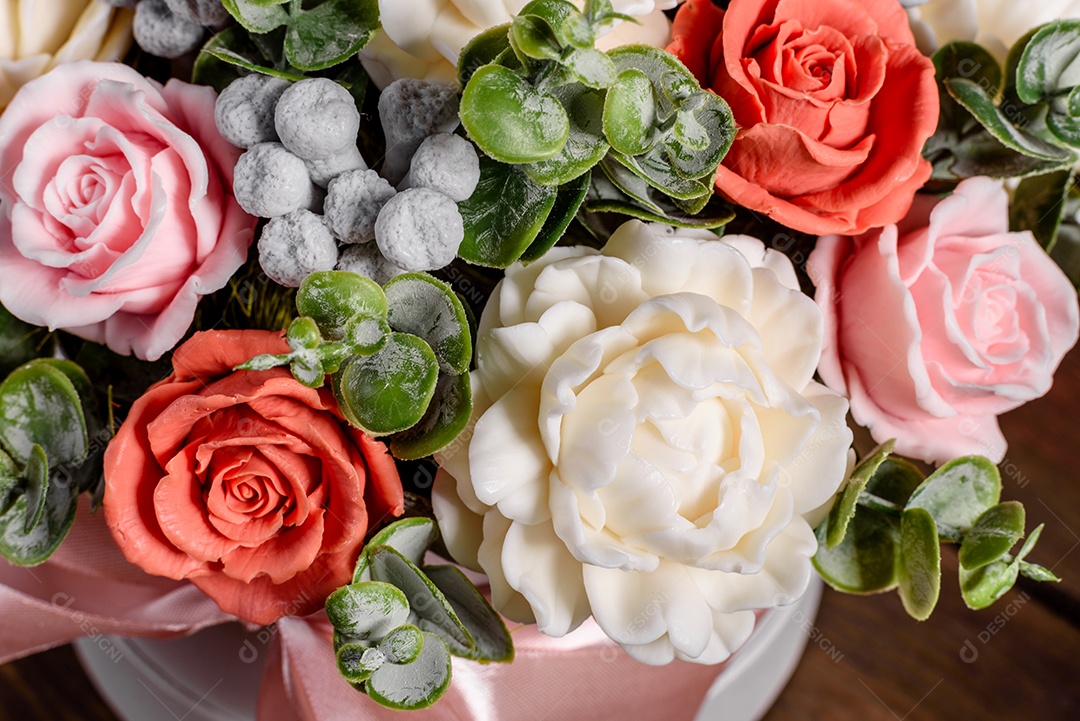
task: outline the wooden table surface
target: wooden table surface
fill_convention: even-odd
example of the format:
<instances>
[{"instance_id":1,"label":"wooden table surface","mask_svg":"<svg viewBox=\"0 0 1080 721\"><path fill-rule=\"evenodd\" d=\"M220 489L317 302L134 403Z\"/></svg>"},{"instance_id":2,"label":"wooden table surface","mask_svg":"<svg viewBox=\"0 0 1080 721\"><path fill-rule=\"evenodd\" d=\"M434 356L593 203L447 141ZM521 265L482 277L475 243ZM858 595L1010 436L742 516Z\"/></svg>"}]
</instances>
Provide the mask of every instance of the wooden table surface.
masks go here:
<instances>
[{"instance_id":1,"label":"wooden table surface","mask_svg":"<svg viewBox=\"0 0 1080 721\"><path fill-rule=\"evenodd\" d=\"M1068 355L1049 394L1003 417L1002 426L1011 445L1003 469L1004 498L1024 501L1030 529L1041 522L1047 525L1032 560L1047 566L1064 579L1060 585L1024 584L986 611L972 612L965 608L956 589L956 551L945 551L942 599L931 620L920 624L906 617L895 594L865 598L847 596L827 590L805 655L792 680L764 721L900 721L982 719L1001 721L1080 721L1080 461L1080 422L1080 350ZM0 721L116 720L87 681L70 648L61 648L0 667Z\"/></svg>"}]
</instances>

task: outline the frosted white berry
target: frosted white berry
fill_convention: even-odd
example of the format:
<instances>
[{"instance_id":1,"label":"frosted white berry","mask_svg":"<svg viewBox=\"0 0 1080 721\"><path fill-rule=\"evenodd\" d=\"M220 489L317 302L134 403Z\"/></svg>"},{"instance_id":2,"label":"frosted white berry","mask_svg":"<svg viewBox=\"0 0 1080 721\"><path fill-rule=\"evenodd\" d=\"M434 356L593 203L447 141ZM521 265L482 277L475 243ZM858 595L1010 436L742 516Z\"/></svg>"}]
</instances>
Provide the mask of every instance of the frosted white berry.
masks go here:
<instances>
[{"instance_id":1,"label":"frosted white berry","mask_svg":"<svg viewBox=\"0 0 1080 721\"><path fill-rule=\"evenodd\" d=\"M334 81L324 78L313 78L297 82L282 94L275 111L275 126L282 143L293 153L306 160L322 159L344 152L350 148L355 149L360 120L360 116L352 97L346 89Z\"/></svg>"},{"instance_id":2,"label":"frosted white berry","mask_svg":"<svg viewBox=\"0 0 1080 721\"><path fill-rule=\"evenodd\" d=\"M386 141L386 153L382 173L392 184L399 184L408 171L410 160L424 139L433 134L452 132L459 124L458 110L459 100L455 86L445 83L412 79L402 79L388 85L380 96L378 107Z\"/></svg>"},{"instance_id":3,"label":"frosted white berry","mask_svg":"<svg viewBox=\"0 0 1080 721\"><path fill-rule=\"evenodd\" d=\"M141 0L137 6L132 28L135 41L146 52L156 56L172 59L188 53L199 46L205 33L204 26L189 21L173 13L163 0Z\"/></svg>"},{"instance_id":4,"label":"frosted white berry","mask_svg":"<svg viewBox=\"0 0 1080 721\"><path fill-rule=\"evenodd\" d=\"M480 179L479 158L474 145L464 138L451 134L435 134L424 140L412 158L409 173L400 187L421 187L439 191L458 203L466 200L472 195Z\"/></svg>"},{"instance_id":5,"label":"frosted white berry","mask_svg":"<svg viewBox=\"0 0 1080 721\"><path fill-rule=\"evenodd\" d=\"M399 193L387 202L379 214L375 227L376 241L381 252L393 264L412 272L429 271L444 267L454 260L464 236L463 220L454 201L439 192L423 188L413 188Z\"/></svg>"},{"instance_id":6,"label":"frosted white berry","mask_svg":"<svg viewBox=\"0 0 1080 721\"><path fill-rule=\"evenodd\" d=\"M215 121L222 136L232 144L245 149L260 143L277 141L278 137L274 125L274 111L278 100L291 83L283 79L256 73L238 79L225 88L218 97L215 108Z\"/></svg>"},{"instance_id":7,"label":"frosted white berry","mask_svg":"<svg viewBox=\"0 0 1080 721\"><path fill-rule=\"evenodd\" d=\"M241 207L251 215L268 218L280 216L302 208L309 208L315 203L316 193L303 161L278 143L260 143L247 150L236 163L234 174L234 194Z\"/></svg>"},{"instance_id":8,"label":"frosted white berry","mask_svg":"<svg viewBox=\"0 0 1080 721\"><path fill-rule=\"evenodd\" d=\"M266 275L276 282L287 287L299 287L308 276L315 272L333 270L338 263L338 251L336 242L321 217L307 210L299 210L273 219L264 227L258 245L260 263Z\"/></svg>"},{"instance_id":9,"label":"frosted white berry","mask_svg":"<svg viewBox=\"0 0 1080 721\"><path fill-rule=\"evenodd\" d=\"M369 278L380 285L387 283L390 279L407 271L396 266L384 257L375 242L348 246L342 252L336 269L355 273Z\"/></svg>"},{"instance_id":10,"label":"frosted white berry","mask_svg":"<svg viewBox=\"0 0 1080 721\"><path fill-rule=\"evenodd\" d=\"M332 231L342 243L367 243L375 238L375 224L382 207L398 193L388 182L372 170L359 170L344 173L329 184L324 213Z\"/></svg>"}]
</instances>

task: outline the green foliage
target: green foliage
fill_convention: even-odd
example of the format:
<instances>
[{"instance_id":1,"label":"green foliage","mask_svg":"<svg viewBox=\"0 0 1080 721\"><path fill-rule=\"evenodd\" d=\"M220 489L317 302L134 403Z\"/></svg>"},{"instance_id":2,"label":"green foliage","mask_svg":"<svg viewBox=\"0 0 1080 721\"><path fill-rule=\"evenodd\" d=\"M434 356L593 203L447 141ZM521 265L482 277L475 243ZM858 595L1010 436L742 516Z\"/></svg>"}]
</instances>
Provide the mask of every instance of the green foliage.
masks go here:
<instances>
[{"instance_id":1,"label":"green foliage","mask_svg":"<svg viewBox=\"0 0 1080 721\"><path fill-rule=\"evenodd\" d=\"M326 602L327 615L334 627L334 640L340 673L357 688L382 705L403 711L429 707L444 694L451 680L450 654L487 663L512 661L513 647L509 632L494 609L462 573L452 566L422 566L423 558L438 534L434 522L427 518L407 518L388 526L371 539L359 557L352 583L335 591Z\"/></svg>"},{"instance_id":2,"label":"green foliage","mask_svg":"<svg viewBox=\"0 0 1080 721\"><path fill-rule=\"evenodd\" d=\"M825 581L838 590L857 594L882 592L897 589L905 610L918 621L930 617L941 592L941 542L959 542L960 590L970 608L984 608L999 598L1014 584L1020 574L1039 581L1058 581L1049 570L1026 561L1043 527L1036 528L1015 558L1008 553L1024 533L1025 516L1022 504L1014 502L999 503L1001 484L998 469L986 458L971 455L948 462L927 477L908 462L888 457L894 444L890 441L874 450L858 465L827 518L816 529L819 548L812 562Z\"/></svg>"},{"instance_id":3,"label":"green foliage","mask_svg":"<svg viewBox=\"0 0 1080 721\"><path fill-rule=\"evenodd\" d=\"M298 381L312 388L322 388L329 374L341 414L353 425L374 436L387 436L392 450L398 458L415 459L430 455L451 442L464 428L471 413L471 388L468 377L473 351L470 323L460 300L448 285L424 273L401 274L382 287L354 273L327 271L310 275L296 292L297 317L290 324L285 335L290 348L289 353L260 355L239 366L238 370L262 371L287 364Z\"/></svg>"}]
</instances>

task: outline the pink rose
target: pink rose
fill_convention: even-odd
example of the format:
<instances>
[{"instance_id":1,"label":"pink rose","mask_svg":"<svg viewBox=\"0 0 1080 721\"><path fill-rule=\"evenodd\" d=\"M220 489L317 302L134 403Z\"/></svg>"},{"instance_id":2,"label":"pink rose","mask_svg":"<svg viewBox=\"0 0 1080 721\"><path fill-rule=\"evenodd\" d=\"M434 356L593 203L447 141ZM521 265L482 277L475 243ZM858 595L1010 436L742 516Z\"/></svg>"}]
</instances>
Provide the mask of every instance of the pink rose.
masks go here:
<instances>
[{"instance_id":1,"label":"pink rose","mask_svg":"<svg viewBox=\"0 0 1080 721\"><path fill-rule=\"evenodd\" d=\"M213 119L216 96L212 89L172 80L164 87L124 65L83 61L64 65L22 87L0 120L0 302L24 322L66 330L115 350L154 361L175 346L188 330L199 298L222 287L245 260L256 220L243 212L231 194L232 170L240 152L218 135Z\"/></svg>"},{"instance_id":2,"label":"pink rose","mask_svg":"<svg viewBox=\"0 0 1080 721\"><path fill-rule=\"evenodd\" d=\"M985 177L963 181L952 195L933 205L933 199L919 200L901 229L893 224L856 238L837 236L821 237L807 264L826 321L826 338L819 372L826 385L850 397L852 416L879 441L896 437L898 453L941 462L961 454L983 454L1000 463L1007 447L995 417L1047 392L1061 358L1077 341L1080 325L1076 290L1028 232L1008 232L1008 197L1000 184Z\"/></svg>"}]
</instances>

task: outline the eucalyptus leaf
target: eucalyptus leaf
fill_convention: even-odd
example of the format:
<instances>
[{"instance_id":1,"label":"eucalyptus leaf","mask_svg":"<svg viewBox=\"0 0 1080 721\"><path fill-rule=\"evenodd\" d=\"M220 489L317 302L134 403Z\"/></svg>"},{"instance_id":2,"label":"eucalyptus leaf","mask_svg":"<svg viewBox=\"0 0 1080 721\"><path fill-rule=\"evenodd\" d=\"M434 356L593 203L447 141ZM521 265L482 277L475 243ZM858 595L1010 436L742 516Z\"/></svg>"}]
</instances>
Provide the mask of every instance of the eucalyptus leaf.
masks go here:
<instances>
[{"instance_id":1,"label":"eucalyptus leaf","mask_svg":"<svg viewBox=\"0 0 1080 721\"><path fill-rule=\"evenodd\" d=\"M342 643L336 651L336 659L339 673L352 684L362 683L370 678L372 674L386 662L385 656L380 649L359 643Z\"/></svg>"},{"instance_id":2,"label":"eucalyptus leaf","mask_svg":"<svg viewBox=\"0 0 1080 721\"><path fill-rule=\"evenodd\" d=\"M211 37L203 47L195 63L194 76L202 82L210 81L215 87L221 86L222 82L226 85L235 78L224 79L215 82L212 78L221 72L211 67L204 56L209 56L227 64L250 71L294 81L304 80L305 76L294 69L286 70L277 68L261 55L241 28L234 26L226 29Z\"/></svg>"},{"instance_id":3,"label":"eucalyptus leaf","mask_svg":"<svg viewBox=\"0 0 1080 721\"><path fill-rule=\"evenodd\" d=\"M967 532L982 513L999 502L1001 490L1000 474L996 466L983 456L968 456L956 459L945 464L927 478L912 495L907 504L907 509L920 508L928 511L938 525L955 529L963 533Z\"/></svg>"},{"instance_id":4,"label":"eucalyptus leaf","mask_svg":"<svg viewBox=\"0 0 1080 721\"><path fill-rule=\"evenodd\" d=\"M958 556L961 567L971 570L984 566L999 559L1010 550L1023 535L1025 524L1025 512L1022 503L1011 501L995 505L981 514L976 520L962 542Z\"/></svg>"},{"instance_id":5,"label":"eucalyptus leaf","mask_svg":"<svg viewBox=\"0 0 1080 721\"><path fill-rule=\"evenodd\" d=\"M386 316L388 309L387 301L381 287L373 281L357 274L341 271L314 272L304 280L297 292L296 304L299 314L313 318L323 335L332 339L342 339L347 325L355 315Z\"/></svg>"},{"instance_id":6,"label":"eucalyptus leaf","mask_svg":"<svg viewBox=\"0 0 1080 721\"><path fill-rule=\"evenodd\" d=\"M542 258L564 235L583 203L590 187L591 176L586 173L560 186L552 209L539 233L519 259L526 264Z\"/></svg>"},{"instance_id":7,"label":"eucalyptus leaf","mask_svg":"<svg viewBox=\"0 0 1080 721\"><path fill-rule=\"evenodd\" d=\"M486 662L511 662L514 656L513 641L501 617L474 585L457 567L445 565L424 568L428 577L446 597L475 643L475 648L463 647L455 651L455 655Z\"/></svg>"},{"instance_id":8,"label":"eucalyptus leaf","mask_svg":"<svg viewBox=\"0 0 1080 721\"><path fill-rule=\"evenodd\" d=\"M471 378L467 372L459 375L441 373L435 392L426 414L414 427L393 436L389 442L393 457L403 460L415 460L429 456L443 449L455 440L468 425L472 412Z\"/></svg>"},{"instance_id":9,"label":"eucalyptus leaf","mask_svg":"<svg viewBox=\"0 0 1080 721\"><path fill-rule=\"evenodd\" d=\"M375 580L392 584L403 591L408 600L411 611L419 617L418 624L422 630L438 633L440 637L450 640L458 647L475 648L474 641L443 594L421 570L398 551L388 546L374 546L369 550L371 576Z\"/></svg>"},{"instance_id":10,"label":"eucalyptus leaf","mask_svg":"<svg viewBox=\"0 0 1080 721\"><path fill-rule=\"evenodd\" d=\"M345 355L355 355L370 356L383 349L388 341L392 331L385 315L378 316L362 314L358 314L351 319L346 326L345 333L341 346ZM345 358L337 358L335 351L330 354L334 360L324 358L323 363L324 369L329 373L337 372ZM329 347L323 346L320 350L325 351ZM328 367L336 361L336 367Z\"/></svg>"},{"instance_id":11,"label":"eucalyptus leaf","mask_svg":"<svg viewBox=\"0 0 1080 721\"><path fill-rule=\"evenodd\" d=\"M379 645L379 650L390 664L410 664L418 659L424 646L424 634L418 627L411 625L403 625L390 632Z\"/></svg>"},{"instance_id":12,"label":"eucalyptus leaf","mask_svg":"<svg viewBox=\"0 0 1080 721\"><path fill-rule=\"evenodd\" d=\"M81 400L72 382L65 373L50 364L30 362L11 373L0 386L0 442L8 453L17 461L25 463L34 444L41 445L47 454L50 466L78 463L85 458L89 447L86 423Z\"/></svg>"},{"instance_id":13,"label":"eucalyptus leaf","mask_svg":"<svg viewBox=\"0 0 1080 721\"><path fill-rule=\"evenodd\" d=\"M826 521L827 525L826 541L828 549L835 548L843 539L848 526L856 511L859 496L881 464L889 457L895 445L895 439L878 446L855 467L845 487L831 509Z\"/></svg>"},{"instance_id":14,"label":"eucalyptus leaf","mask_svg":"<svg viewBox=\"0 0 1080 721\"><path fill-rule=\"evenodd\" d=\"M1039 582L1051 582L1056 583L1062 581L1051 570L1039 565L1021 561L1019 565L1019 570L1020 574L1026 577Z\"/></svg>"},{"instance_id":15,"label":"eucalyptus leaf","mask_svg":"<svg viewBox=\"0 0 1080 721\"><path fill-rule=\"evenodd\" d=\"M1066 199L1072 179L1072 171L1068 169L1024 179L1017 185L1010 207L1010 230L1015 231L1031 231L1039 242L1048 253L1053 250L1064 213Z\"/></svg>"},{"instance_id":16,"label":"eucalyptus leaf","mask_svg":"<svg viewBox=\"0 0 1080 721\"><path fill-rule=\"evenodd\" d=\"M930 513L920 508L909 508L903 512L900 530L900 560L898 570L899 595L908 614L917 620L926 620L931 614L937 603L940 591L941 571L940 547L936 525Z\"/></svg>"},{"instance_id":17,"label":"eucalyptus leaf","mask_svg":"<svg viewBox=\"0 0 1080 721\"><path fill-rule=\"evenodd\" d=\"M604 106L604 94L578 83L557 87L551 92L564 107L570 121L570 128L567 140L558 154L548 159L523 165L522 169L534 181L542 185L561 186L587 173L601 161L608 152L609 147L604 135L602 124L602 110Z\"/></svg>"},{"instance_id":18,"label":"eucalyptus leaf","mask_svg":"<svg viewBox=\"0 0 1080 721\"><path fill-rule=\"evenodd\" d=\"M561 103L552 95L540 92L514 71L498 65L487 65L475 71L462 95L460 110L461 122L469 136L487 155L506 163L529 163L551 158L560 152L569 135L569 119Z\"/></svg>"},{"instance_id":19,"label":"eucalyptus leaf","mask_svg":"<svg viewBox=\"0 0 1080 721\"><path fill-rule=\"evenodd\" d=\"M366 549L382 546L388 546L396 550L415 565L420 565L426 552L437 537L437 529L432 519L423 517L411 517L396 521L380 531L366 544L365 552L361 553L354 571L353 583L371 580L370 569L370 559Z\"/></svg>"},{"instance_id":20,"label":"eucalyptus leaf","mask_svg":"<svg viewBox=\"0 0 1080 721\"><path fill-rule=\"evenodd\" d=\"M575 49L563 60L564 64L574 75L579 82L588 87L596 89L607 89L615 82L616 72L614 64L606 53L594 48Z\"/></svg>"},{"instance_id":21,"label":"eucalyptus leaf","mask_svg":"<svg viewBox=\"0 0 1080 721\"><path fill-rule=\"evenodd\" d=\"M254 33L267 33L287 24L290 19L289 13L282 6L286 0L281 3L264 3L253 0L222 0L223 6L241 26Z\"/></svg>"},{"instance_id":22,"label":"eucalyptus leaf","mask_svg":"<svg viewBox=\"0 0 1080 721\"><path fill-rule=\"evenodd\" d=\"M541 60L554 60L559 58L561 54L561 47L553 29L548 22L539 16L521 14L514 18L510 26L509 35L512 45L517 52L531 58Z\"/></svg>"},{"instance_id":23,"label":"eucalyptus leaf","mask_svg":"<svg viewBox=\"0 0 1080 721\"><path fill-rule=\"evenodd\" d=\"M1045 524L1040 524L1029 534L1017 555L1017 560L1023 561L1031 552L1039 539L1045 527Z\"/></svg>"},{"instance_id":24,"label":"eucalyptus leaf","mask_svg":"<svg viewBox=\"0 0 1080 721\"><path fill-rule=\"evenodd\" d=\"M429 707L444 694L451 681L451 657L446 644L440 637L430 633L425 633L422 650L414 662L407 664L385 663L368 678L365 690L378 703L389 708L401 710L415 710Z\"/></svg>"},{"instance_id":25,"label":"eucalyptus leaf","mask_svg":"<svg viewBox=\"0 0 1080 721\"><path fill-rule=\"evenodd\" d=\"M900 520L869 508L860 508L850 522L843 540L833 548L827 547L825 524L819 525L817 530L818 550L812 560L814 566L825 582L835 589L848 593L859 594L877 593L890 590L897 585L900 530Z\"/></svg>"},{"instance_id":26,"label":"eucalyptus leaf","mask_svg":"<svg viewBox=\"0 0 1080 721\"><path fill-rule=\"evenodd\" d=\"M487 64L495 62L498 57L510 48L508 36L511 23L506 23L485 30L474 37L464 46L458 58L457 73L459 85L464 88L476 71Z\"/></svg>"},{"instance_id":27,"label":"eucalyptus leaf","mask_svg":"<svg viewBox=\"0 0 1080 721\"><path fill-rule=\"evenodd\" d=\"M388 310L387 319L392 330L411 334L422 339L431 347L442 371L457 374L467 373L471 363L473 351L470 329L462 303L449 285L425 273L405 273L392 278L384 287Z\"/></svg>"},{"instance_id":28,"label":"eucalyptus leaf","mask_svg":"<svg viewBox=\"0 0 1080 721\"><path fill-rule=\"evenodd\" d=\"M70 478L53 471L49 477L45 491L44 511L31 528L27 531L27 518L38 513L31 509L31 499L24 493L0 517L0 554L16 565L25 566L36 566L46 561L62 543L74 522L77 507L78 487ZM34 464L40 464L42 459L38 456Z\"/></svg>"},{"instance_id":29,"label":"eucalyptus leaf","mask_svg":"<svg viewBox=\"0 0 1080 721\"><path fill-rule=\"evenodd\" d=\"M501 163L485 156L480 156L480 181L472 196L458 205L464 224L465 235L459 250L459 256L470 263L487 267L505 268L520 258L538 236L554 206L557 195L557 188L540 185L531 180L520 167Z\"/></svg>"},{"instance_id":30,"label":"eucalyptus leaf","mask_svg":"<svg viewBox=\"0 0 1080 721\"><path fill-rule=\"evenodd\" d=\"M603 128L609 144L625 155L637 155L648 151L656 144L657 136L655 128L657 111L652 82L644 72L635 68L628 68L620 73L616 82L607 92L603 109Z\"/></svg>"},{"instance_id":31,"label":"eucalyptus leaf","mask_svg":"<svg viewBox=\"0 0 1080 721\"><path fill-rule=\"evenodd\" d=\"M1038 29L1027 43L1019 61L1016 78L1016 90L1020 99L1031 105L1050 101L1080 84L1080 19L1054 21Z\"/></svg>"},{"instance_id":32,"label":"eucalyptus leaf","mask_svg":"<svg viewBox=\"0 0 1080 721\"><path fill-rule=\"evenodd\" d=\"M405 593L393 584L377 581L363 581L339 588L327 598L326 605L327 616L336 630L344 636L360 640L372 640L378 642L395 628L407 622L410 616L410 605Z\"/></svg>"},{"instance_id":33,"label":"eucalyptus leaf","mask_svg":"<svg viewBox=\"0 0 1080 721\"><path fill-rule=\"evenodd\" d=\"M321 70L344 62L361 50L380 29L378 0L328 0L307 10L299 10L300 3L294 3L284 45L285 55L290 63L298 69L305 71Z\"/></svg>"},{"instance_id":34,"label":"eucalyptus leaf","mask_svg":"<svg viewBox=\"0 0 1080 721\"><path fill-rule=\"evenodd\" d=\"M996 561L973 570L959 568L959 578L961 593L966 605L973 610L987 608L1004 595L1016 583L1019 572L1019 562L1015 561L1007 563L1000 561Z\"/></svg>"},{"instance_id":35,"label":"eucalyptus leaf","mask_svg":"<svg viewBox=\"0 0 1080 721\"><path fill-rule=\"evenodd\" d=\"M23 534L29 534L39 524L46 510L47 493L50 481L49 474L49 464L44 449L39 445L34 444L24 470L24 476L26 481L25 494L27 514L23 526Z\"/></svg>"},{"instance_id":36,"label":"eucalyptus leaf","mask_svg":"<svg viewBox=\"0 0 1080 721\"><path fill-rule=\"evenodd\" d=\"M414 425L422 419L433 396L438 378L438 362L430 346L418 337L403 333L393 332L380 352L367 357L357 356L344 363L338 373L334 375L334 389L342 412L351 423L372 435L386 435L404 430Z\"/></svg>"}]
</instances>

